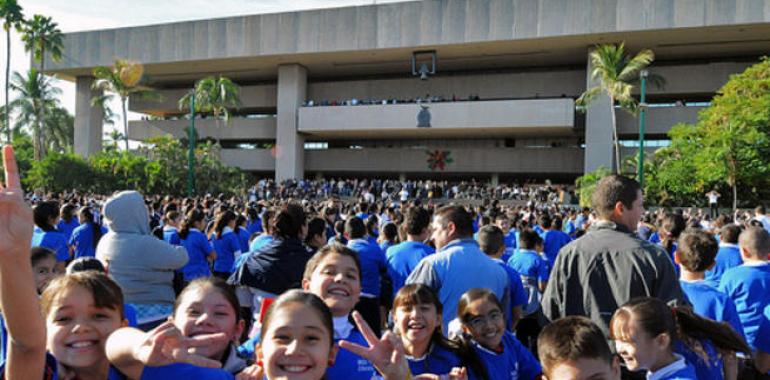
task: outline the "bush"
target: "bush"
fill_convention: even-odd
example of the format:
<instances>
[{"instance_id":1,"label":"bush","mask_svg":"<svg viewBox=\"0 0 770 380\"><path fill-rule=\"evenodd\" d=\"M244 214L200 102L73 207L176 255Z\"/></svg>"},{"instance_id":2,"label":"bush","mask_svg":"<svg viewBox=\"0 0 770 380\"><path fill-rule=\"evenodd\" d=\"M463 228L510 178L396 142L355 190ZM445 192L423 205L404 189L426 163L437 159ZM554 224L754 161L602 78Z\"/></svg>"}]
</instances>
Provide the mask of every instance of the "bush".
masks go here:
<instances>
[{"instance_id":1,"label":"bush","mask_svg":"<svg viewBox=\"0 0 770 380\"><path fill-rule=\"evenodd\" d=\"M606 167L602 166L595 171L587 173L582 176L578 177L575 183L576 187L576 193L579 199L579 203L580 207L591 207L591 199L597 184L602 178L613 173Z\"/></svg>"},{"instance_id":2,"label":"bush","mask_svg":"<svg viewBox=\"0 0 770 380\"><path fill-rule=\"evenodd\" d=\"M95 178L93 169L89 165L89 163L79 156L71 153L62 153L50 152L42 161L33 161L27 175L23 180L24 184L29 188L34 189L41 189L54 192L60 192L69 191L75 189L88 191L93 187Z\"/></svg>"}]
</instances>

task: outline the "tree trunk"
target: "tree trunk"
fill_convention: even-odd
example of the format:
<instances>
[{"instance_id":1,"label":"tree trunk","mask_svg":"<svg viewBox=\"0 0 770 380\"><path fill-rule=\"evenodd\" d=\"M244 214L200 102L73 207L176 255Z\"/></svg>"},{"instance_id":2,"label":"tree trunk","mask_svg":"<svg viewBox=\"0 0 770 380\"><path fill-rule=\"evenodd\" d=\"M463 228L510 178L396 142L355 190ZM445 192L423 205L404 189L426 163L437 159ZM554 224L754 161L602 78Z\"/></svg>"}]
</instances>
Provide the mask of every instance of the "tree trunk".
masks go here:
<instances>
[{"instance_id":1,"label":"tree trunk","mask_svg":"<svg viewBox=\"0 0 770 380\"><path fill-rule=\"evenodd\" d=\"M5 77L5 118L6 136L6 140L7 144L11 144L12 140L12 133L10 125L9 93L10 62L11 58L11 39L10 30L11 26L7 24L7 37L6 41L7 51L6 50L7 55Z\"/></svg>"},{"instance_id":2,"label":"tree trunk","mask_svg":"<svg viewBox=\"0 0 770 380\"><path fill-rule=\"evenodd\" d=\"M40 141L40 125L37 119L33 124L33 157L35 161L39 161L42 159Z\"/></svg>"},{"instance_id":3,"label":"tree trunk","mask_svg":"<svg viewBox=\"0 0 770 380\"><path fill-rule=\"evenodd\" d=\"M124 137L125 147L126 151L129 151L129 142L127 134L128 123L127 116L127 103L128 99L127 97L123 97L121 98L122 104L122 113L124 128Z\"/></svg>"},{"instance_id":4,"label":"tree trunk","mask_svg":"<svg viewBox=\"0 0 770 380\"><path fill-rule=\"evenodd\" d=\"M616 175L621 173L621 169L619 140L617 130L617 126L615 110L614 105L614 98L609 97L610 101L610 108L612 125L614 149L615 155L615 163L616 167L615 171Z\"/></svg>"},{"instance_id":5,"label":"tree trunk","mask_svg":"<svg viewBox=\"0 0 770 380\"><path fill-rule=\"evenodd\" d=\"M40 127L40 135L41 155L41 159L46 154L45 149L46 146L45 141L45 125L45 104L43 103L39 109L38 120ZM44 79L43 68L44 70L44 44L41 44L41 57L40 70L38 80L43 81ZM34 57L34 54L31 55Z\"/></svg>"},{"instance_id":6,"label":"tree trunk","mask_svg":"<svg viewBox=\"0 0 770 380\"><path fill-rule=\"evenodd\" d=\"M735 180L733 180L731 186L732 186L733 194L733 205L732 207L733 211L733 215L735 215L735 213L737 210L737 184Z\"/></svg>"}]
</instances>

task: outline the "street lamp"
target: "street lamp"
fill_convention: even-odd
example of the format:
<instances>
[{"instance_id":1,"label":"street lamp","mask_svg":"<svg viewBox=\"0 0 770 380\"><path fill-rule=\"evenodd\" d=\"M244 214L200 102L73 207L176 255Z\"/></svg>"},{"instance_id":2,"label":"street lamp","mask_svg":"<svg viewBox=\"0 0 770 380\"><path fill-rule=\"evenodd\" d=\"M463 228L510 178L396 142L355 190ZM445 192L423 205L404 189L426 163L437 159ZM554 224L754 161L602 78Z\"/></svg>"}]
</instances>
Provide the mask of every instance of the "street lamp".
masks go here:
<instances>
[{"instance_id":1,"label":"street lamp","mask_svg":"<svg viewBox=\"0 0 770 380\"><path fill-rule=\"evenodd\" d=\"M195 93L193 89L191 93L190 112L190 125L188 133L188 173L187 190L188 196L194 196L194 184L195 146L196 142L195 133Z\"/></svg>"},{"instance_id":2,"label":"street lamp","mask_svg":"<svg viewBox=\"0 0 770 380\"><path fill-rule=\"evenodd\" d=\"M639 108L640 106L639 129L639 146L637 172L637 179L643 189L644 187L644 143L645 121L645 114L647 106L646 101L646 82L649 74L648 70L645 69L640 71L640 101Z\"/></svg>"}]
</instances>

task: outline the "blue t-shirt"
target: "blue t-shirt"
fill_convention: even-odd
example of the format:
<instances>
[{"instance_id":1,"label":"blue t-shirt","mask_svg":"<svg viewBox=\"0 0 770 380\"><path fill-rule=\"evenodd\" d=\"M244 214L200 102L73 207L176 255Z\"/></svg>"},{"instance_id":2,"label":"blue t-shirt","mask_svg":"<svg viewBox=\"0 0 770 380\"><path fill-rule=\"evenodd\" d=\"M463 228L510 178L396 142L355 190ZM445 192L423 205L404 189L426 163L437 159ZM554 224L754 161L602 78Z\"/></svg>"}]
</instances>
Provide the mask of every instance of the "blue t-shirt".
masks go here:
<instances>
[{"instance_id":1,"label":"blue t-shirt","mask_svg":"<svg viewBox=\"0 0 770 380\"><path fill-rule=\"evenodd\" d=\"M74 258L87 257L95 257L95 248L93 242L93 234L94 228L92 223L85 223L76 228L73 232L68 242L68 244L74 248ZM100 227L102 236L109 231L104 227Z\"/></svg>"},{"instance_id":2,"label":"blue t-shirt","mask_svg":"<svg viewBox=\"0 0 770 380\"><path fill-rule=\"evenodd\" d=\"M486 368L489 380L532 380L542 374L542 370L540 365L531 352L528 351L516 338L512 333L506 331L502 339L503 351L499 353L481 346L477 342L473 341L473 347L477 355Z\"/></svg>"},{"instance_id":3,"label":"blue t-shirt","mask_svg":"<svg viewBox=\"0 0 770 380\"><path fill-rule=\"evenodd\" d=\"M571 241L571 238L564 232L557 230L548 230L543 233L543 252L545 260L548 262L549 268L553 266L560 249Z\"/></svg>"},{"instance_id":4,"label":"blue t-shirt","mask_svg":"<svg viewBox=\"0 0 770 380\"><path fill-rule=\"evenodd\" d=\"M755 348L758 350L766 353L770 353L770 305L764 309L764 312L759 325L757 337L755 341Z\"/></svg>"},{"instance_id":5,"label":"blue t-shirt","mask_svg":"<svg viewBox=\"0 0 770 380\"><path fill-rule=\"evenodd\" d=\"M528 301L527 293L523 286L521 279L521 275L514 269L501 260L495 259L495 260L507 273L509 280L511 300L511 307L524 306ZM506 313L506 326L511 327L513 323L511 310L507 310Z\"/></svg>"},{"instance_id":6,"label":"blue t-shirt","mask_svg":"<svg viewBox=\"0 0 770 380\"><path fill-rule=\"evenodd\" d=\"M518 235L516 230L511 229L504 237L505 250L502 258L506 263L514 253L518 246Z\"/></svg>"},{"instance_id":7,"label":"blue t-shirt","mask_svg":"<svg viewBox=\"0 0 770 380\"><path fill-rule=\"evenodd\" d=\"M706 271L706 280L718 287L718 285L724 272L729 269L743 264L743 260L738 245L734 244L729 244L721 243L715 259L715 266L710 270Z\"/></svg>"},{"instance_id":8,"label":"blue t-shirt","mask_svg":"<svg viewBox=\"0 0 770 380\"><path fill-rule=\"evenodd\" d=\"M58 363L55 357L50 353L46 351L43 380L58 380ZM108 372L107 380L127 380L127 378L114 367L110 365ZM0 366L0 380L4 380L6 378L5 371L5 361Z\"/></svg>"},{"instance_id":9,"label":"blue t-shirt","mask_svg":"<svg viewBox=\"0 0 770 380\"><path fill-rule=\"evenodd\" d=\"M707 340L699 341L703 352L706 357L697 353L690 347L679 340L675 340L673 346L673 352L683 356L686 362L692 366L697 376L697 380L723 380L723 363L719 352L713 344Z\"/></svg>"},{"instance_id":10,"label":"blue t-shirt","mask_svg":"<svg viewBox=\"0 0 770 380\"><path fill-rule=\"evenodd\" d=\"M233 375L226 371L221 369L199 367L188 364L179 363L156 367L145 366L140 378L142 380L155 380L178 379L213 380L230 380L235 379Z\"/></svg>"},{"instance_id":11,"label":"blue t-shirt","mask_svg":"<svg viewBox=\"0 0 770 380\"><path fill-rule=\"evenodd\" d=\"M235 257L240 255L240 244L238 240L237 235L227 228L222 233L220 238L216 238L216 234L212 235L212 244L217 256L214 262L213 269L216 272L221 272L232 273L234 266Z\"/></svg>"},{"instance_id":12,"label":"blue t-shirt","mask_svg":"<svg viewBox=\"0 0 770 380\"><path fill-rule=\"evenodd\" d=\"M458 355L451 350L436 344L431 344L427 353L421 358L406 357L411 371L412 375L430 374L443 375L449 374L453 368L465 366ZM469 380L477 378L474 373L473 375L468 368L468 376Z\"/></svg>"},{"instance_id":13,"label":"blue t-shirt","mask_svg":"<svg viewBox=\"0 0 770 380\"><path fill-rule=\"evenodd\" d=\"M681 287L687 298L693 306L695 313L701 316L717 321L729 323L735 331L744 336L743 328L734 303L730 297L711 286L705 281L694 281L692 282L680 280Z\"/></svg>"},{"instance_id":14,"label":"blue t-shirt","mask_svg":"<svg viewBox=\"0 0 770 380\"><path fill-rule=\"evenodd\" d=\"M246 229L249 233L249 237L254 234L257 233L262 233L263 231L262 223L260 219L255 219L257 220L249 221L247 224Z\"/></svg>"},{"instance_id":15,"label":"blue t-shirt","mask_svg":"<svg viewBox=\"0 0 770 380\"><path fill-rule=\"evenodd\" d=\"M506 264L511 267L522 276L532 277L536 278L541 282L546 282L549 277L548 266L545 260L538 254L535 251L519 249Z\"/></svg>"},{"instance_id":16,"label":"blue t-shirt","mask_svg":"<svg viewBox=\"0 0 770 380\"><path fill-rule=\"evenodd\" d=\"M32 247L42 247L50 249L55 252L57 262L65 262L70 259L69 249L67 245L67 237L62 233L58 231L44 231L36 226L33 231L33 234L31 244Z\"/></svg>"},{"instance_id":17,"label":"blue t-shirt","mask_svg":"<svg viewBox=\"0 0 770 380\"><path fill-rule=\"evenodd\" d=\"M427 256L435 252L433 248L423 243L414 241L406 241L389 248L386 252L386 258L388 269L388 273L391 279L393 286L393 295L395 295L404 285L407 278L422 259Z\"/></svg>"},{"instance_id":18,"label":"blue t-shirt","mask_svg":"<svg viewBox=\"0 0 770 380\"><path fill-rule=\"evenodd\" d=\"M79 218L73 217L68 224L64 219L60 220L56 227L57 230L65 235L66 239L69 239L76 228L80 226L78 219Z\"/></svg>"},{"instance_id":19,"label":"blue t-shirt","mask_svg":"<svg viewBox=\"0 0 770 380\"><path fill-rule=\"evenodd\" d=\"M361 290L362 294L367 294L375 297L379 297L381 290L381 275L387 272L387 266L384 254L376 244L373 244L365 239L354 239L349 241L347 246L358 253L361 264Z\"/></svg>"},{"instance_id":20,"label":"blue t-shirt","mask_svg":"<svg viewBox=\"0 0 770 380\"><path fill-rule=\"evenodd\" d=\"M379 379L381 378L372 364L367 360L345 349L340 348L338 352L333 366L327 368L326 375L326 379L363 380ZM368 347L368 344L363 336L358 330L354 329L350 333L344 340L358 344L364 347ZM335 342L339 341L337 338Z\"/></svg>"},{"instance_id":21,"label":"blue t-shirt","mask_svg":"<svg viewBox=\"0 0 770 380\"><path fill-rule=\"evenodd\" d=\"M747 342L751 348L755 349L755 342L764 311L770 302L770 262L745 264L729 269L724 273L720 282L719 290L731 297L734 302L744 330Z\"/></svg>"},{"instance_id":22,"label":"blue t-shirt","mask_svg":"<svg viewBox=\"0 0 770 380\"><path fill-rule=\"evenodd\" d=\"M269 235L263 235L256 236L250 243L248 253L252 253L258 250L267 245L274 240L273 236Z\"/></svg>"},{"instance_id":23,"label":"blue t-shirt","mask_svg":"<svg viewBox=\"0 0 770 380\"><path fill-rule=\"evenodd\" d=\"M175 246L179 246L181 245L181 241L176 228L163 228L163 240L168 243Z\"/></svg>"},{"instance_id":24,"label":"blue t-shirt","mask_svg":"<svg viewBox=\"0 0 770 380\"><path fill-rule=\"evenodd\" d=\"M206 257L214 250L205 235L197 229L191 228L188 233L185 239L181 239L181 245L186 249L188 256L188 262L181 270L184 280L188 282L201 277L207 277L211 275L211 271Z\"/></svg>"},{"instance_id":25,"label":"blue t-shirt","mask_svg":"<svg viewBox=\"0 0 770 380\"><path fill-rule=\"evenodd\" d=\"M699 380L696 374L695 368L680 355L679 355L678 360L667 366L660 369L653 375L648 371L647 376L648 380L652 376L657 380Z\"/></svg>"},{"instance_id":26,"label":"blue t-shirt","mask_svg":"<svg viewBox=\"0 0 770 380\"><path fill-rule=\"evenodd\" d=\"M236 234L239 240L240 246L240 251L243 253L249 252L249 241L250 235L248 231L244 228L242 227L237 227L235 231Z\"/></svg>"}]
</instances>

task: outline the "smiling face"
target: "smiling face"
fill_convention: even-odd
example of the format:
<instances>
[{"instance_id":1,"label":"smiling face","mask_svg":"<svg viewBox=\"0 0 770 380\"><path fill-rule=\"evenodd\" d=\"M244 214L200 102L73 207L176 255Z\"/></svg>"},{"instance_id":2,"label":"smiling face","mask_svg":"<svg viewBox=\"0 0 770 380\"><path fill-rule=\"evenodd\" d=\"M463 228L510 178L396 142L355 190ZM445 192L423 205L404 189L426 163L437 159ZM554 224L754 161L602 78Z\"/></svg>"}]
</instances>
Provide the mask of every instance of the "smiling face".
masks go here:
<instances>
[{"instance_id":1,"label":"smiling face","mask_svg":"<svg viewBox=\"0 0 770 380\"><path fill-rule=\"evenodd\" d=\"M38 261L33 267L33 271L34 273L36 286L38 294L41 294L50 281L61 274L60 269L54 257L50 257Z\"/></svg>"},{"instance_id":2,"label":"smiling face","mask_svg":"<svg viewBox=\"0 0 770 380\"><path fill-rule=\"evenodd\" d=\"M225 333L229 337L230 341L224 341L201 347L193 348L194 353L219 361L223 356L231 341L237 341L240 337L244 327L244 322L238 320L235 310L221 292L212 287L203 285L185 293L174 315L174 323L184 336L191 337L203 334Z\"/></svg>"},{"instance_id":3,"label":"smiling face","mask_svg":"<svg viewBox=\"0 0 770 380\"><path fill-rule=\"evenodd\" d=\"M309 306L296 302L284 304L281 308L275 310L270 319L270 324L265 332L261 343L257 347L257 357L263 364L267 378L274 380L317 380L322 378L330 362L334 359L336 352L336 346L333 347L331 338L332 332L325 327L317 311Z\"/></svg>"},{"instance_id":4,"label":"smiling face","mask_svg":"<svg viewBox=\"0 0 770 380\"><path fill-rule=\"evenodd\" d=\"M617 352L625 362L627 368L632 371L652 369L665 352L665 342L659 342L659 338L662 338L663 333L656 338L639 328L633 317L628 320L622 333L615 332L615 337L623 337L615 339L615 344Z\"/></svg>"},{"instance_id":5,"label":"smiling face","mask_svg":"<svg viewBox=\"0 0 770 380\"><path fill-rule=\"evenodd\" d=\"M350 257L331 252L322 259L311 276L310 280L303 280L303 288L320 297L330 309L334 317L346 316L352 311L359 299L361 290L361 282L358 268L354 260Z\"/></svg>"},{"instance_id":6,"label":"smiling face","mask_svg":"<svg viewBox=\"0 0 770 380\"><path fill-rule=\"evenodd\" d=\"M46 319L47 331L47 347L59 363L74 370L85 370L98 369L109 365L105 352L105 342L109 335L124 324L119 310L103 307L96 307L93 296L90 291L81 286L73 286L68 289L62 291L53 301Z\"/></svg>"},{"instance_id":7,"label":"smiling face","mask_svg":"<svg viewBox=\"0 0 770 380\"><path fill-rule=\"evenodd\" d=\"M400 305L395 310L394 317L394 323L401 337L411 343L411 347L423 344L430 341L431 337L436 330L437 326L441 326L442 318L436 309L435 305L428 303L420 303L415 305L411 304Z\"/></svg>"},{"instance_id":8,"label":"smiling face","mask_svg":"<svg viewBox=\"0 0 770 380\"><path fill-rule=\"evenodd\" d=\"M482 298L469 303L466 312L463 323L463 331L472 335L477 342L486 348L493 350L499 348L505 329L505 319L503 313L497 305Z\"/></svg>"}]
</instances>

